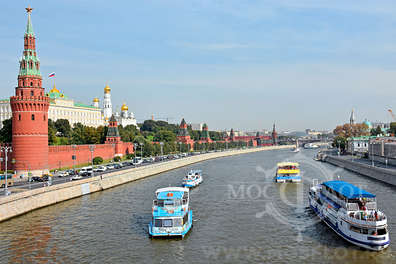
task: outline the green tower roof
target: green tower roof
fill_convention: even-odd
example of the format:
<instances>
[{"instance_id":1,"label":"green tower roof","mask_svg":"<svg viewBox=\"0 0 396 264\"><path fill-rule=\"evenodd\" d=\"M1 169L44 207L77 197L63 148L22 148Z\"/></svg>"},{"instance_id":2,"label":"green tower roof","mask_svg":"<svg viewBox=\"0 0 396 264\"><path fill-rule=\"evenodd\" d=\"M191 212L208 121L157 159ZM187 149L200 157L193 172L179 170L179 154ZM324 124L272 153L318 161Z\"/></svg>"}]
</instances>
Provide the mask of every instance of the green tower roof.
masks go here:
<instances>
[{"instance_id":1,"label":"green tower roof","mask_svg":"<svg viewBox=\"0 0 396 264\"><path fill-rule=\"evenodd\" d=\"M32 26L30 14L32 10L33 9L29 7L27 8L26 9L28 13L28 19L26 31L26 35L29 35L34 36L33 26Z\"/></svg>"}]
</instances>

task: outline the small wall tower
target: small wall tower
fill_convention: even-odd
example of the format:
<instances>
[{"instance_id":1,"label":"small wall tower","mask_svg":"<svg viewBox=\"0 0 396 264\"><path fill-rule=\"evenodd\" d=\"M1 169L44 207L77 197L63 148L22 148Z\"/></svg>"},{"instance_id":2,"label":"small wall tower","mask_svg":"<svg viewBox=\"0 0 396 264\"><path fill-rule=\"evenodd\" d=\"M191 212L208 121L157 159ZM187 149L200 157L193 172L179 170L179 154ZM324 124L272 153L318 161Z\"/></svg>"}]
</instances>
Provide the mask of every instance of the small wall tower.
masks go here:
<instances>
[{"instance_id":1,"label":"small wall tower","mask_svg":"<svg viewBox=\"0 0 396 264\"><path fill-rule=\"evenodd\" d=\"M273 125L272 137L273 145L277 145L278 143L278 139L276 130L275 126L275 122Z\"/></svg>"}]
</instances>

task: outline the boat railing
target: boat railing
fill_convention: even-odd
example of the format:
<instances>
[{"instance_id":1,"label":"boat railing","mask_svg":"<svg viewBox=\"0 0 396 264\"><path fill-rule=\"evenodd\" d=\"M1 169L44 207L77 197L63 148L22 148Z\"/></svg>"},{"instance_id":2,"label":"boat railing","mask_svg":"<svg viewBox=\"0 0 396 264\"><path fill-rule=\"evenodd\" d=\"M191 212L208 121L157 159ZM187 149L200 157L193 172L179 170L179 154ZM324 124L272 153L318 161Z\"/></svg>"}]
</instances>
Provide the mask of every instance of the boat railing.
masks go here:
<instances>
[{"instance_id":1,"label":"boat railing","mask_svg":"<svg viewBox=\"0 0 396 264\"><path fill-rule=\"evenodd\" d=\"M379 211L376 211L373 210L369 211L362 211L352 212L348 213L348 218L351 220L359 220L365 222L374 222L383 221L387 219L385 214Z\"/></svg>"},{"instance_id":2,"label":"boat railing","mask_svg":"<svg viewBox=\"0 0 396 264\"><path fill-rule=\"evenodd\" d=\"M322 188L321 192L322 192L323 196L324 195L336 203L340 206L346 209L347 207L347 205L345 201L340 199L340 198L333 194L327 191L326 189Z\"/></svg>"}]
</instances>

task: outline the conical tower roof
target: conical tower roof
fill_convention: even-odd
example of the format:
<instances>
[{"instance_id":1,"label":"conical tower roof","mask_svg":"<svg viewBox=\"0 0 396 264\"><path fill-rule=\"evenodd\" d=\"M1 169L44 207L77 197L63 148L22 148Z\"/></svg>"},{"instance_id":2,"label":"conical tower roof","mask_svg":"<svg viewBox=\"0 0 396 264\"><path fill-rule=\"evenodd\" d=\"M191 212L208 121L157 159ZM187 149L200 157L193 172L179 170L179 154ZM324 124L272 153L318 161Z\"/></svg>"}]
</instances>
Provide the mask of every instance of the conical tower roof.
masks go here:
<instances>
[{"instance_id":1,"label":"conical tower roof","mask_svg":"<svg viewBox=\"0 0 396 264\"><path fill-rule=\"evenodd\" d=\"M29 5L26 9L26 10L28 14L28 18L26 32L25 34L27 35L34 36L33 25L32 27L31 19L30 15L33 9Z\"/></svg>"}]
</instances>

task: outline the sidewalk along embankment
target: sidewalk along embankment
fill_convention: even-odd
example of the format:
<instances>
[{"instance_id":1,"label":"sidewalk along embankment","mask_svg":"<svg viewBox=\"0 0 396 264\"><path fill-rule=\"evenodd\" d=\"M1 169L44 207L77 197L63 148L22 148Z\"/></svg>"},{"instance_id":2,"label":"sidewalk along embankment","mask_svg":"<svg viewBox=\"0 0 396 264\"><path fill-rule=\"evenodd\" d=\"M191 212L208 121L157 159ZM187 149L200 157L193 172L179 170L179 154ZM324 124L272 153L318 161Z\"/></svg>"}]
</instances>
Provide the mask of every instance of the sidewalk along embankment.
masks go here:
<instances>
[{"instance_id":1,"label":"sidewalk along embankment","mask_svg":"<svg viewBox=\"0 0 396 264\"><path fill-rule=\"evenodd\" d=\"M336 166L340 167L345 169L362 175L391 185L396 186L396 170L370 166L370 165L362 163L356 161L348 160L339 157L329 156L324 157L324 161Z\"/></svg>"},{"instance_id":2,"label":"sidewalk along embankment","mask_svg":"<svg viewBox=\"0 0 396 264\"><path fill-rule=\"evenodd\" d=\"M78 197L95 192L104 190L133 181L192 164L203 161L217 158L263 151L292 148L294 146L270 146L265 147L210 153L154 164L110 173L77 181L73 181L41 188L26 191L6 196L0 198L0 222L16 216L24 214L33 210L47 206Z\"/></svg>"}]
</instances>

